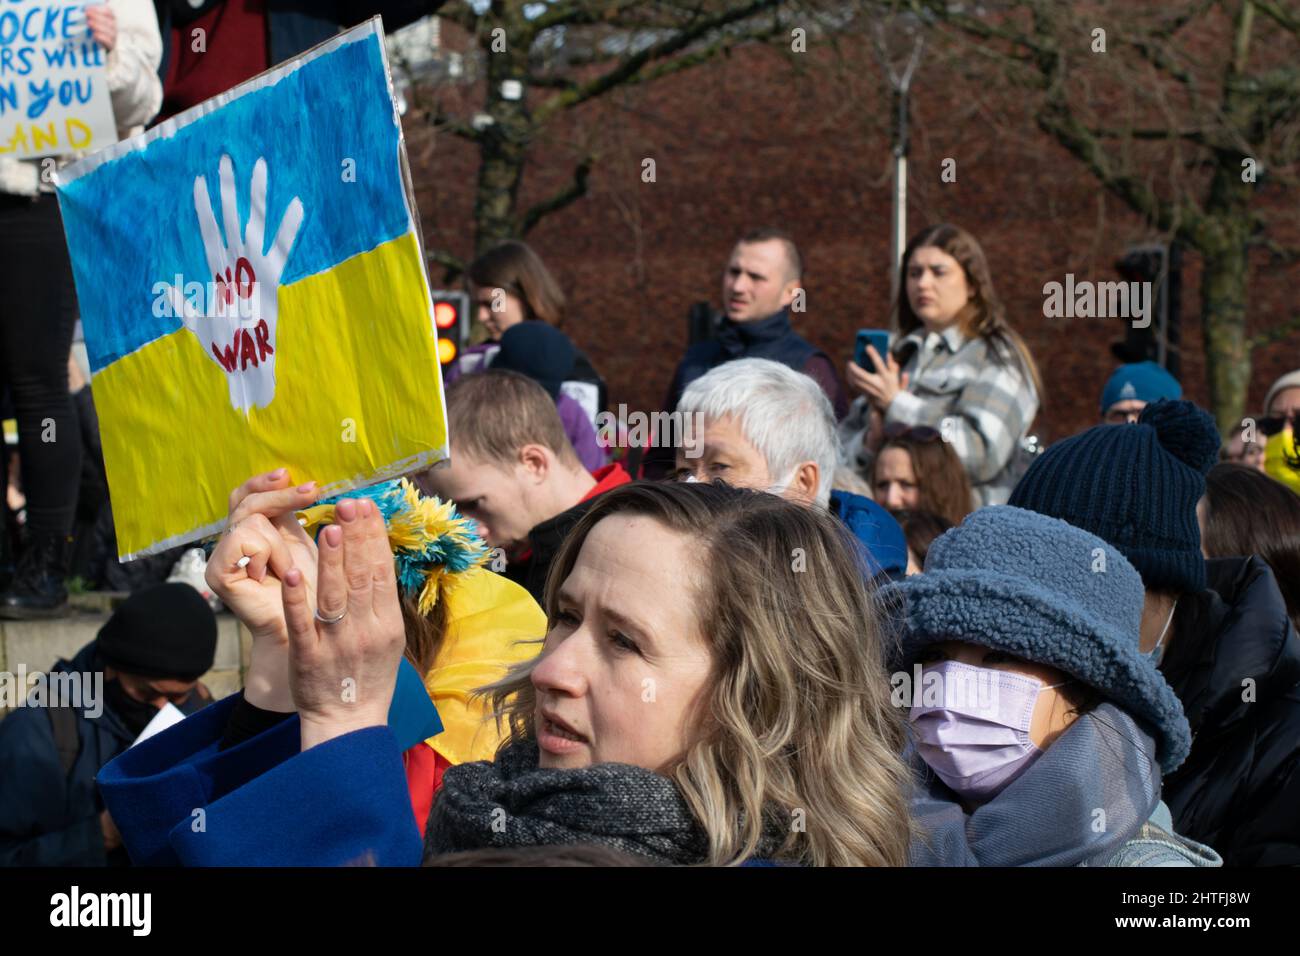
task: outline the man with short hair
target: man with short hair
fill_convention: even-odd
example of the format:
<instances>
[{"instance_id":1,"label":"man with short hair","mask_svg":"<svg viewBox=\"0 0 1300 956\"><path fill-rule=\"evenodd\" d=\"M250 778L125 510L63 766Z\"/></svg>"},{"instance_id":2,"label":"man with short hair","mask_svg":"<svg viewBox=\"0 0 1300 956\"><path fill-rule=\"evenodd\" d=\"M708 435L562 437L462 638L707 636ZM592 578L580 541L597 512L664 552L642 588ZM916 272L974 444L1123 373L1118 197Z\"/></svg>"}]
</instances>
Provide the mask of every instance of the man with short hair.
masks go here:
<instances>
[{"instance_id":1,"label":"man with short hair","mask_svg":"<svg viewBox=\"0 0 1300 956\"><path fill-rule=\"evenodd\" d=\"M1100 404L1101 420L1108 424L1136 423L1142 410L1147 404L1163 399L1176 400L1182 397L1182 386L1167 370L1155 362L1150 360L1123 365L1115 371L1104 386Z\"/></svg>"},{"instance_id":2,"label":"man with short hair","mask_svg":"<svg viewBox=\"0 0 1300 956\"><path fill-rule=\"evenodd\" d=\"M673 410L686 387L709 370L739 358L762 358L776 361L813 378L829 398L837 421L847 415L849 403L831 359L795 332L791 324L791 309L802 292L803 260L793 240L781 230L766 228L749 232L735 244L723 273L722 296L725 319L716 338L689 346L674 374L663 408ZM658 448L647 451L642 471L647 478L660 478L672 468L671 454Z\"/></svg>"},{"instance_id":3,"label":"man with short hair","mask_svg":"<svg viewBox=\"0 0 1300 956\"><path fill-rule=\"evenodd\" d=\"M155 585L132 594L115 611L94 640L69 661L59 661L51 670L47 687L80 687L79 700L44 700L45 706L19 706L0 723L0 865L63 866L125 865L129 862L118 831L102 802L94 779L102 767L130 746L164 705L171 703L188 715L213 699L198 677L212 668L217 640L216 618L206 600L189 584L175 582Z\"/></svg>"},{"instance_id":4,"label":"man with short hair","mask_svg":"<svg viewBox=\"0 0 1300 956\"><path fill-rule=\"evenodd\" d=\"M665 408L674 408L684 388L707 371L726 362L747 357L772 359L813 377L831 400L837 420L847 412L848 402L831 359L797 334L791 326L791 307L802 288L803 260L792 238L776 229L761 229L746 234L735 245L723 273L722 292L725 320L717 339L690 346L676 370Z\"/></svg>"},{"instance_id":5,"label":"man with short hair","mask_svg":"<svg viewBox=\"0 0 1300 956\"><path fill-rule=\"evenodd\" d=\"M677 448L675 476L680 480L722 480L736 486L767 491L800 503L826 508L843 520L865 546L873 574L902 578L907 564L905 537L896 521L873 500L831 487L840 452L830 400L813 379L770 359L744 358L721 365L689 384L675 409L680 416L700 415L703 437L700 457L688 457L683 447Z\"/></svg>"},{"instance_id":6,"label":"man with short hair","mask_svg":"<svg viewBox=\"0 0 1300 956\"><path fill-rule=\"evenodd\" d=\"M460 378L445 390L451 461L424 472L418 482L428 492L455 502L462 513L476 522L488 546L502 549L508 562L504 574L526 588L539 603L543 603L546 575L562 541L596 496L631 479L618 462L589 473L581 464L566 434L554 401L540 385L524 375L504 370L490 370Z\"/></svg>"}]
</instances>

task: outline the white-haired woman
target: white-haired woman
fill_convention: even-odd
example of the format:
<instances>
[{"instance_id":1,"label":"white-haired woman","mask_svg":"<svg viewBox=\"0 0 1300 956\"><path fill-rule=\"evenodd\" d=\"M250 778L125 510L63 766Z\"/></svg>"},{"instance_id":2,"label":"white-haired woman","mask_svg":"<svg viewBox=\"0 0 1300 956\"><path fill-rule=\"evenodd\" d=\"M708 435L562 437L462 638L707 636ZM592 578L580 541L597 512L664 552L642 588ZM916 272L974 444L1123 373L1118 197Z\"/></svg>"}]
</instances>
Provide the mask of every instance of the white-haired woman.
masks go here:
<instances>
[{"instance_id":1,"label":"white-haired woman","mask_svg":"<svg viewBox=\"0 0 1300 956\"><path fill-rule=\"evenodd\" d=\"M790 500L826 508L850 528L866 550L872 576L902 577L907 563L905 538L897 522L881 507L867 497L842 487L833 487L839 469L839 447L832 404L819 384L811 377L770 359L748 358L725 363L692 382L683 393L676 410L687 439L677 446L675 475L679 480L714 481L779 494Z\"/></svg>"}]
</instances>

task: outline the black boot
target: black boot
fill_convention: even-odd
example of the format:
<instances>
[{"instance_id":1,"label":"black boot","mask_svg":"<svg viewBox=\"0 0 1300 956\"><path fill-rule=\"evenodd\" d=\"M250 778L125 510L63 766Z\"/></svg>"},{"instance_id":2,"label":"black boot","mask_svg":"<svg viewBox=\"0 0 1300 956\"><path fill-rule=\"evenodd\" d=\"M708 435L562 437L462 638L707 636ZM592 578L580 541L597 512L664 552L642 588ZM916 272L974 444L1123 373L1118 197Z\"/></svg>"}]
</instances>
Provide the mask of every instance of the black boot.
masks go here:
<instances>
[{"instance_id":1,"label":"black boot","mask_svg":"<svg viewBox=\"0 0 1300 956\"><path fill-rule=\"evenodd\" d=\"M68 550L67 535L34 532L20 559L11 585L0 597L0 617L11 619L23 619L53 617L65 611L68 601L65 580Z\"/></svg>"}]
</instances>

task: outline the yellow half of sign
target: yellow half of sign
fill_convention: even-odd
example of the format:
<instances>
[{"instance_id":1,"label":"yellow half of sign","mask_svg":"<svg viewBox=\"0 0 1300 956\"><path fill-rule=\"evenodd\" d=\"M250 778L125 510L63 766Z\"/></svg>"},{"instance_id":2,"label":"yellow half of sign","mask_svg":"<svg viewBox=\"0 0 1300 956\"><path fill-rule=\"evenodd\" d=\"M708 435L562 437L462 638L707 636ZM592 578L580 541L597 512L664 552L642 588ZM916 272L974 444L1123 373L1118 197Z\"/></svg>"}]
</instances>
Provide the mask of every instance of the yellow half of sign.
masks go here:
<instances>
[{"instance_id":1,"label":"yellow half of sign","mask_svg":"<svg viewBox=\"0 0 1300 956\"><path fill-rule=\"evenodd\" d=\"M411 232L279 290L275 358L275 394L269 405L244 413L231 406L225 372L185 328L151 342L99 371L93 378L94 398L102 420L115 423L101 436L121 556L152 552L201 529L218 530L226 515L229 492L250 476L286 465L294 482L316 480L324 494L395 476L444 458L447 444L436 339L418 243Z\"/></svg>"}]
</instances>

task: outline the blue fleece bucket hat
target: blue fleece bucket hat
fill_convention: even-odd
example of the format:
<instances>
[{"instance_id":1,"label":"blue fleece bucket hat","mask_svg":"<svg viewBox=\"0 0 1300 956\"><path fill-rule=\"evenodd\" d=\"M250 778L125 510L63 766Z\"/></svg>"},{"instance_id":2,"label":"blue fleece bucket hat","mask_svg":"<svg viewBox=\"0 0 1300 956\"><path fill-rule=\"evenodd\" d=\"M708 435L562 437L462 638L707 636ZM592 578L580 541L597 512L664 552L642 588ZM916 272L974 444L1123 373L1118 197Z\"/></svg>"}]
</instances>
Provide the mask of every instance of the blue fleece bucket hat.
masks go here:
<instances>
[{"instance_id":1,"label":"blue fleece bucket hat","mask_svg":"<svg viewBox=\"0 0 1300 956\"><path fill-rule=\"evenodd\" d=\"M1055 667L1094 689L1148 727L1156 739L1160 764L1166 774L1180 765L1190 751L1191 733L1179 699L1153 663L1138 648L1144 589L1140 576L1120 552L1101 539L1060 520L1011 506L993 506L980 509L931 544L924 573L887 587L903 610L903 625L895 666L910 669L925 646L954 639L996 649L1035 663Z\"/></svg>"}]
</instances>

